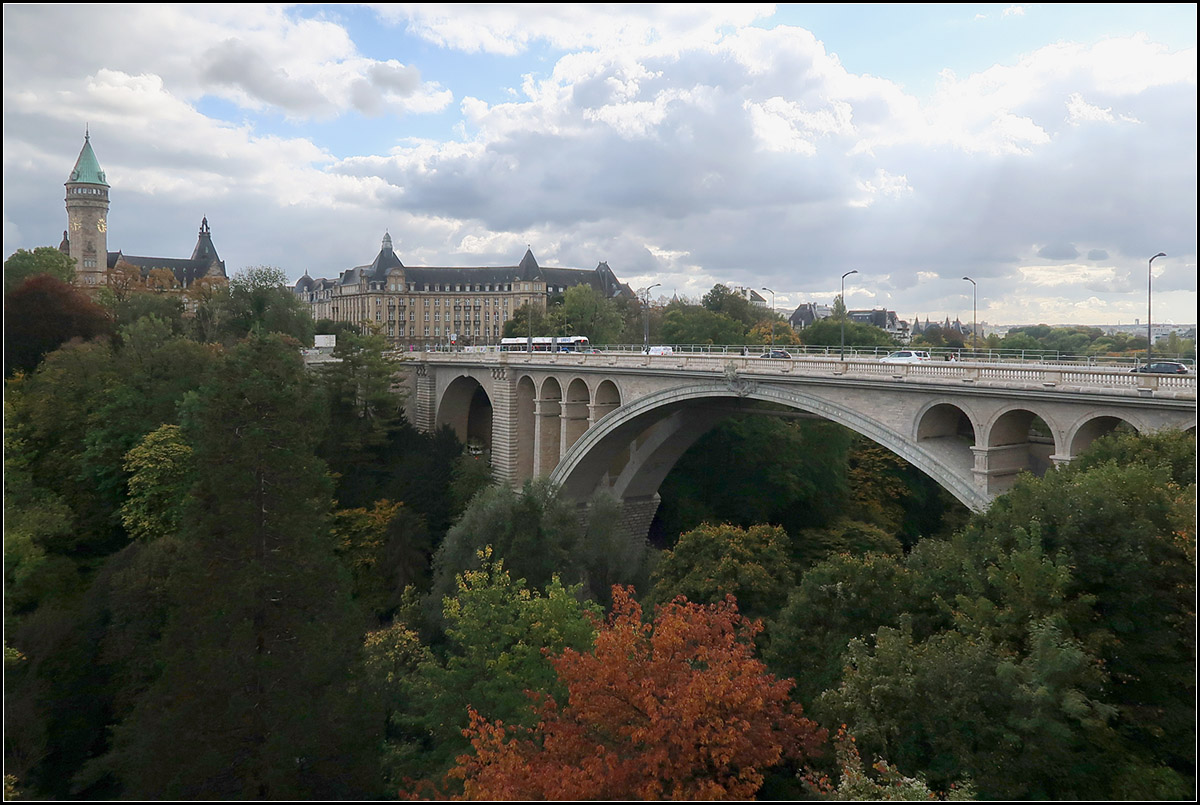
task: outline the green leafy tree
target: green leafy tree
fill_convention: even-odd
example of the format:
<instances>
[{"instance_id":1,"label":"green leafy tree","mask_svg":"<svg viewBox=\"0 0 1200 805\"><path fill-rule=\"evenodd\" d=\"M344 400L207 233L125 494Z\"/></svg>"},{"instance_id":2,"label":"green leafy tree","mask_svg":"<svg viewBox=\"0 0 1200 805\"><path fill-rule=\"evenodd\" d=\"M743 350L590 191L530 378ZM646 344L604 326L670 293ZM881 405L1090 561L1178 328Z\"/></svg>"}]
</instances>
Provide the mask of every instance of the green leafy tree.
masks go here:
<instances>
[{"instance_id":1,"label":"green leafy tree","mask_svg":"<svg viewBox=\"0 0 1200 805\"><path fill-rule=\"evenodd\" d=\"M1108 798L1104 771L1115 759L1103 749L1113 736L1107 725L1113 709L1095 698L1102 688L1097 666L1079 644L1065 635L1049 620L1026 624L1028 644L1023 658L1013 659L990 640L972 640L959 631L941 632L923 641L915 641L909 628L880 627L872 649L864 641L852 640L847 660L848 672L839 689L823 695L817 711L840 716L851 725L861 747L888 758L905 774L918 769L934 788L946 788L966 775L978 786L981 796L990 799L1041 799Z\"/></svg>"},{"instance_id":2,"label":"green leafy tree","mask_svg":"<svg viewBox=\"0 0 1200 805\"><path fill-rule=\"evenodd\" d=\"M19 249L6 259L3 267L5 296L29 278L38 275L47 275L67 284L73 283L75 277L76 265L73 259L56 248L50 247L37 247L32 250Z\"/></svg>"},{"instance_id":3,"label":"green leafy tree","mask_svg":"<svg viewBox=\"0 0 1200 805\"><path fill-rule=\"evenodd\" d=\"M1027 477L951 540L923 540L906 557L831 557L806 572L772 630L768 658L780 672L798 674L802 701L818 696L817 712L851 725L863 749L888 758L904 775L922 774L934 788L968 774L986 798L1110 798L1129 785L1167 798L1189 788L1193 773L1191 753L1178 751L1194 741L1194 475L1185 488L1175 482L1193 466L1178 446L1163 455L1129 435L1119 434L1097 443L1096 457L1037 479Z\"/></svg>"},{"instance_id":4,"label":"green leafy tree","mask_svg":"<svg viewBox=\"0 0 1200 805\"><path fill-rule=\"evenodd\" d=\"M661 327L661 336L663 341L673 344L722 345L744 343L746 328L745 324L726 315L702 307L677 304L672 304L665 313Z\"/></svg>"},{"instance_id":5,"label":"green leafy tree","mask_svg":"<svg viewBox=\"0 0 1200 805\"><path fill-rule=\"evenodd\" d=\"M9 407L6 428L18 428L24 445L24 460L33 485L53 492L70 507L74 528L54 540L42 542L48 553L68 557L77 564L83 564L119 549L124 543L123 535L112 521L113 510L106 505L93 482L84 472L86 448L95 422L96 403L117 378L110 344L95 341L84 343L71 343L49 354L34 373L9 382L7 386Z\"/></svg>"},{"instance_id":6,"label":"green leafy tree","mask_svg":"<svg viewBox=\"0 0 1200 805\"><path fill-rule=\"evenodd\" d=\"M461 517L448 532L434 559L434 578L430 604L440 609L441 600L452 592L457 574L480 568L482 548L490 545L497 559L502 559L513 575L536 587L543 587L557 574L576 582L582 574L574 551L580 540L580 525L574 508L560 498L555 487L543 480L529 481L519 493L504 484L490 487L477 494Z\"/></svg>"},{"instance_id":7,"label":"green leafy tree","mask_svg":"<svg viewBox=\"0 0 1200 805\"><path fill-rule=\"evenodd\" d=\"M352 572L355 598L361 607L382 622L395 614L403 602L405 590L414 585L426 585L431 551L430 539L424 519L403 504L383 500L375 502L374 507L337 510L333 516L333 535L337 543L337 551Z\"/></svg>"},{"instance_id":8,"label":"green leafy tree","mask_svg":"<svg viewBox=\"0 0 1200 805\"><path fill-rule=\"evenodd\" d=\"M550 658L568 648L583 650L591 646L601 611L594 603L581 603L579 587L565 588L555 576L545 586L544 594L513 576L486 546L478 555L479 570L469 570L455 577L455 593L442 601L447 642L443 661L427 657L403 683L408 686L409 717L420 732L425 750L421 762L425 776L444 772L470 745L462 735L469 722L468 708L504 723L531 725L536 722L529 693L562 694Z\"/></svg>"},{"instance_id":9,"label":"green leafy tree","mask_svg":"<svg viewBox=\"0 0 1200 805\"><path fill-rule=\"evenodd\" d=\"M17 428L10 426L4 430L4 597L6 624L10 615L29 611L56 597L72 595L78 588L80 581L76 564L67 556L54 552L54 546L63 544L74 534L73 514L63 499L51 490L37 486L30 470L27 447ZM13 417L5 416L10 424Z\"/></svg>"},{"instance_id":10,"label":"green leafy tree","mask_svg":"<svg viewBox=\"0 0 1200 805\"><path fill-rule=\"evenodd\" d=\"M680 536L674 548L663 554L654 571L651 601L665 603L681 595L696 603L715 603L730 595L734 596L747 617L757 617L774 612L782 606L794 582L788 534L778 527L759 525L745 529L727 524L719 525L704 524Z\"/></svg>"},{"instance_id":11,"label":"green leafy tree","mask_svg":"<svg viewBox=\"0 0 1200 805\"><path fill-rule=\"evenodd\" d=\"M870 766L874 774L866 770L854 738L843 725L834 739L835 753L839 772L836 786L828 777L812 773L805 774L804 781L809 791L821 800L840 801L967 801L975 799L974 787L969 783L953 785L943 793L934 792L919 777L906 777L885 760L878 760Z\"/></svg>"},{"instance_id":12,"label":"green leafy tree","mask_svg":"<svg viewBox=\"0 0 1200 805\"><path fill-rule=\"evenodd\" d=\"M592 344L609 344L616 343L621 333L623 323L620 313L613 301L604 297L590 285L581 284L568 288L565 294L562 308L565 326L570 334L587 336Z\"/></svg>"},{"instance_id":13,"label":"green leafy tree","mask_svg":"<svg viewBox=\"0 0 1200 805\"><path fill-rule=\"evenodd\" d=\"M802 570L812 566L834 554L848 553L854 555L873 553L897 555L902 553L903 547L893 533L868 522L869 513L861 519L855 519L849 516L838 517L823 527L801 529L793 541L792 555L798 567ZM858 510L851 510L860 516Z\"/></svg>"},{"instance_id":14,"label":"green leafy tree","mask_svg":"<svg viewBox=\"0 0 1200 805\"><path fill-rule=\"evenodd\" d=\"M319 403L295 347L280 335L256 334L237 346L222 367L189 402L183 430L194 449L196 480L184 520L183 537L204 560L181 567L168 581L172 609L159 645L159 674L114 732L113 750L104 763L121 782L126 796L137 798L339 798L365 796L374 790L371 747L378 738L375 715L352 705L347 669L357 668L361 621L349 601L350 584L343 576L327 528L330 491L324 464L314 455L315 435L295 422L320 421Z\"/></svg>"},{"instance_id":15,"label":"green leafy tree","mask_svg":"<svg viewBox=\"0 0 1200 805\"><path fill-rule=\"evenodd\" d=\"M600 492L593 497L588 506L582 536L574 552L581 567L584 595L607 608L612 605L611 592L614 585L632 586L636 589L649 590L650 577L658 557L646 539L632 539L621 527L621 503L610 494Z\"/></svg>"},{"instance_id":16,"label":"green leafy tree","mask_svg":"<svg viewBox=\"0 0 1200 805\"><path fill-rule=\"evenodd\" d=\"M525 337L531 334L535 337L545 337L557 335L565 335L565 320L562 306L551 304L546 308L526 303L514 311L512 317L505 322L503 332L504 337ZM532 330L530 320L532 316Z\"/></svg>"},{"instance_id":17,"label":"green leafy tree","mask_svg":"<svg viewBox=\"0 0 1200 805\"><path fill-rule=\"evenodd\" d=\"M337 497L341 505L348 508L368 506L395 491L386 488L386 480L390 473L388 458L396 446L394 437L403 426L403 396L394 389L399 362L390 355L387 341L380 335L342 334L334 350L335 361L320 370L319 378L328 400L328 418L324 427L320 452L337 478Z\"/></svg>"},{"instance_id":18,"label":"green leafy tree","mask_svg":"<svg viewBox=\"0 0 1200 805\"><path fill-rule=\"evenodd\" d=\"M314 325L314 333L320 335L322 334L339 336L348 335L360 335L360 328L356 325L350 322L342 321L337 321L327 318L317 319Z\"/></svg>"},{"instance_id":19,"label":"green leafy tree","mask_svg":"<svg viewBox=\"0 0 1200 805\"><path fill-rule=\"evenodd\" d=\"M112 360L113 380L93 400L80 468L81 479L89 485L97 508L95 516L112 531L114 541L124 540L120 510L125 501L129 475L124 458L149 433L164 424L178 423L178 407L183 399L198 388L216 362L216 353L210 348L174 334L169 324L152 316L134 321L119 331Z\"/></svg>"},{"instance_id":20,"label":"green leafy tree","mask_svg":"<svg viewBox=\"0 0 1200 805\"><path fill-rule=\"evenodd\" d=\"M1010 548L1022 525L1039 521L1046 552L1063 555L1072 568L1071 596L1095 598L1095 613L1070 617L1069 622L1077 637L1096 654L1110 676L1107 699L1119 708L1122 730L1129 734L1141 755L1191 775L1195 759L1178 748L1194 743L1194 719L1182 715L1194 710L1195 482L1182 488L1173 481L1169 464L1135 462L1123 466L1110 461L1089 467L1086 461L1079 467L1049 474L1039 482L1022 481L963 533L963 539L973 550L988 555Z\"/></svg>"},{"instance_id":21,"label":"green leafy tree","mask_svg":"<svg viewBox=\"0 0 1200 805\"><path fill-rule=\"evenodd\" d=\"M769 623L768 633L770 640L764 651L765 660L776 674L797 679L796 697L810 707L821 693L840 684L845 664L843 657L852 638L868 641L881 625L898 626L903 615L914 621L921 638L949 624L949 618L941 612L934 600L920 596L920 579L899 555L869 554L860 556L840 552L802 573L799 583L790 593L786 604Z\"/></svg>"},{"instance_id":22,"label":"green leafy tree","mask_svg":"<svg viewBox=\"0 0 1200 805\"><path fill-rule=\"evenodd\" d=\"M454 465L450 492L452 504L457 514L466 509L477 494L495 483L490 465L484 456L464 454L458 458Z\"/></svg>"},{"instance_id":23,"label":"green leafy tree","mask_svg":"<svg viewBox=\"0 0 1200 805\"><path fill-rule=\"evenodd\" d=\"M189 328L185 320L185 302L182 294L157 292L135 291L126 295L121 300L111 299L108 308L113 318L115 330L119 330L143 318L154 317L168 324L173 335L181 335Z\"/></svg>"},{"instance_id":24,"label":"green leafy tree","mask_svg":"<svg viewBox=\"0 0 1200 805\"><path fill-rule=\"evenodd\" d=\"M184 440L181 429L175 425L164 425L150 433L134 448L126 454L124 467L129 476L128 497L121 510L122 521L130 537L134 539L151 540L178 533L182 517L182 506L192 479L192 449Z\"/></svg>"},{"instance_id":25,"label":"green leafy tree","mask_svg":"<svg viewBox=\"0 0 1200 805\"><path fill-rule=\"evenodd\" d=\"M769 416L750 416L723 422L700 439L680 459L662 484L659 520L667 541L705 522L728 522L745 528L761 523L779 524L789 533L826 524L838 514L846 495L846 470L851 432L830 422L785 420ZM714 467L724 468L720 473L713 472Z\"/></svg>"},{"instance_id":26,"label":"green leafy tree","mask_svg":"<svg viewBox=\"0 0 1200 805\"><path fill-rule=\"evenodd\" d=\"M818 319L800 331L799 336L804 345L811 346L839 347L842 342L842 332L843 322L834 315L826 318ZM885 331L873 325L848 320L844 322L845 343L847 347L890 347L895 345L895 339Z\"/></svg>"},{"instance_id":27,"label":"green leafy tree","mask_svg":"<svg viewBox=\"0 0 1200 805\"><path fill-rule=\"evenodd\" d=\"M309 345L313 344L314 324L307 306L288 288L286 275L280 268L262 266L246 268L236 273L229 283L227 295L214 295L210 302L223 308L216 316L221 322L218 333L228 344L255 331L282 333L291 336L302 344Z\"/></svg>"},{"instance_id":28,"label":"green leafy tree","mask_svg":"<svg viewBox=\"0 0 1200 805\"><path fill-rule=\"evenodd\" d=\"M1161 469L1169 474L1170 482L1181 488L1194 483L1197 475L1195 441L1194 433L1185 433L1170 428L1152 433L1142 434L1130 431L1113 433L1095 441L1071 463L1072 473L1081 473L1111 462L1119 466L1138 464Z\"/></svg>"},{"instance_id":29,"label":"green leafy tree","mask_svg":"<svg viewBox=\"0 0 1200 805\"><path fill-rule=\"evenodd\" d=\"M847 318L847 308L845 304L843 296L840 295L835 298L831 308L831 318L839 322Z\"/></svg>"},{"instance_id":30,"label":"green leafy tree","mask_svg":"<svg viewBox=\"0 0 1200 805\"><path fill-rule=\"evenodd\" d=\"M701 303L702 307L716 314L725 316L738 322L742 325L744 330L752 327L767 316L763 311L757 308L741 294L734 291L722 284L717 284L702 298Z\"/></svg>"}]
</instances>

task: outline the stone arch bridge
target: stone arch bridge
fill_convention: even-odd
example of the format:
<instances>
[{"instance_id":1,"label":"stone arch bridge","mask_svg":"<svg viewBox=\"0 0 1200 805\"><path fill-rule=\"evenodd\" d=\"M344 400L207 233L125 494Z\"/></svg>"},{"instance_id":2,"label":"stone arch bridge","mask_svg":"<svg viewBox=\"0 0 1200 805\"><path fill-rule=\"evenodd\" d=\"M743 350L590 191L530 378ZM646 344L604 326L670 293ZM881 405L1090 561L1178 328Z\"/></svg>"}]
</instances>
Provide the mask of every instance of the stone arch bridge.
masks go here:
<instances>
[{"instance_id":1,"label":"stone arch bridge","mask_svg":"<svg viewBox=\"0 0 1200 805\"><path fill-rule=\"evenodd\" d=\"M1144 433L1170 427L1188 430L1196 425L1196 376L1149 376L1114 368L956 362L898 365L858 359L816 358L773 359L718 355L558 354L554 353L407 353L408 417L424 430L448 425L468 444L488 450L496 479L517 487L531 477L548 476L582 506L598 492L607 491L623 502L623 527L630 535L644 536L659 505L658 487L675 463L696 440L728 415L750 412L822 417L865 435L928 474L968 507L981 511L1024 470L1041 475L1051 466L1067 463L1100 436L1124 424Z\"/></svg>"}]
</instances>

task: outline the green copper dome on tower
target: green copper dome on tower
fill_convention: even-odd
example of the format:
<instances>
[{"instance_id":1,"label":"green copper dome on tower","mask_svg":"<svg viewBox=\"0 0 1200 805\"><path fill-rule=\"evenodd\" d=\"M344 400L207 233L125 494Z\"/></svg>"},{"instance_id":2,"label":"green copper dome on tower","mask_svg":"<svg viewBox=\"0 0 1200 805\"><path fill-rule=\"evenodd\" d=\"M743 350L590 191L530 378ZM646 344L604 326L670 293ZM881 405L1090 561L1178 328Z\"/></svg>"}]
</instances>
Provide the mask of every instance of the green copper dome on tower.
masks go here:
<instances>
[{"instance_id":1,"label":"green copper dome on tower","mask_svg":"<svg viewBox=\"0 0 1200 805\"><path fill-rule=\"evenodd\" d=\"M85 142L75 165L68 180L69 183L82 183L109 186L106 181L104 172L100 167L98 161L90 144L90 134L85 131Z\"/></svg>"}]
</instances>

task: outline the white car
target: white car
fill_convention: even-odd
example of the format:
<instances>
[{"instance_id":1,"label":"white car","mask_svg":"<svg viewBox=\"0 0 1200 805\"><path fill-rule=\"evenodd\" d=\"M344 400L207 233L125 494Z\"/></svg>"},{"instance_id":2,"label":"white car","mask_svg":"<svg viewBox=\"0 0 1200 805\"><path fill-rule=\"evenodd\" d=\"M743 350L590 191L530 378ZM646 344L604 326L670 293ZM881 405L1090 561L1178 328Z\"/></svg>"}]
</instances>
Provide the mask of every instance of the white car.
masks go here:
<instances>
[{"instance_id":1,"label":"white car","mask_svg":"<svg viewBox=\"0 0 1200 805\"><path fill-rule=\"evenodd\" d=\"M927 351L917 350L901 350L889 354L880 360L881 363L919 363L931 360L931 356Z\"/></svg>"}]
</instances>

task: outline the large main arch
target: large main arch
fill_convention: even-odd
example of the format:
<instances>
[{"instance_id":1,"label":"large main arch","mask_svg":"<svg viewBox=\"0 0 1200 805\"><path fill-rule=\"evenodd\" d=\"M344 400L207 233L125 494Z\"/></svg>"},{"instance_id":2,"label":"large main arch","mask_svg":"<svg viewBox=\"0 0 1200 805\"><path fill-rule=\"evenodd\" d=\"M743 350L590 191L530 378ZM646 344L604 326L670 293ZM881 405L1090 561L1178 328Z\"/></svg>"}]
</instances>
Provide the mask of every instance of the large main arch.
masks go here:
<instances>
[{"instance_id":1,"label":"large main arch","mask_svg":"<svg viewBox=\"0 0 1200 805\"><path fill-rule=\"evenodd\" d=\"M959 466L948 466L916 442L910 434L900 433L852 409L792 388L750 383L741 385L726 382L696 384L652 393L615 408L594 424L567 452L550 476L568 498L585 503L597 490L606 489L623 500L643 499L656 493L659 484L689 446L721 420L756 401L772 403L816 415L849 428L886 447L931 477L969 508L980 511L988 506L988 497L975 488L970 472Z\"/></svg>"}]
</instances>

